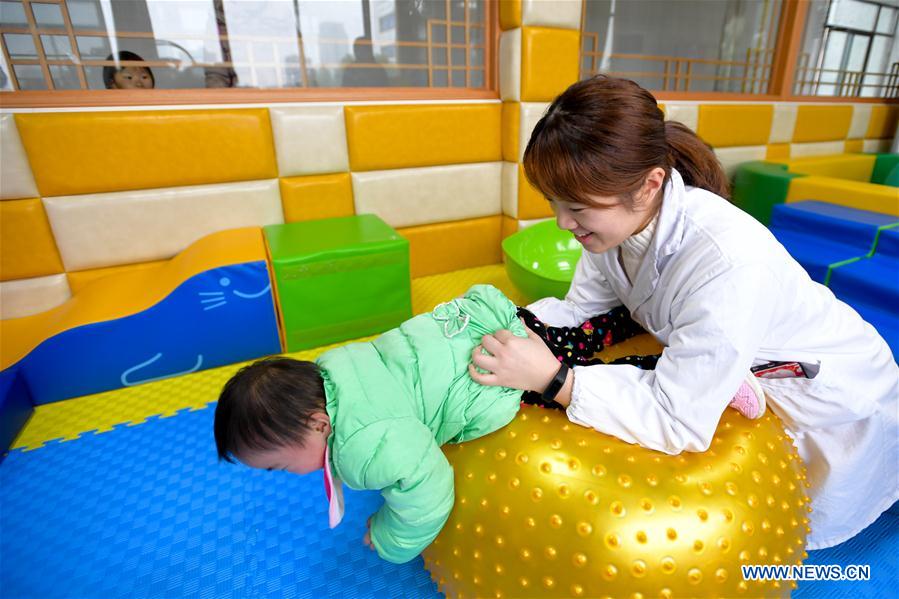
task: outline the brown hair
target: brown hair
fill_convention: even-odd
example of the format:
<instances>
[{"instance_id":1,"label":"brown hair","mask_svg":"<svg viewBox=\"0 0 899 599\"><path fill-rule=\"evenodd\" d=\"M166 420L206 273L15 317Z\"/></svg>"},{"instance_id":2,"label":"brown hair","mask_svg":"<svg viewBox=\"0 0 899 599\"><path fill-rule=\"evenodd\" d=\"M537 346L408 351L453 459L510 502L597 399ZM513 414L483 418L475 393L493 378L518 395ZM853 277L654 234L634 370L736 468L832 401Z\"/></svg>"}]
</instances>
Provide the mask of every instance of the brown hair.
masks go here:
<instances>
[{"instance_id":1,"label":"brown hair","mask_svg":"<svg viewBox=\"0 0 899 599\"><path fill-rule=\"evenodd\" d=\"M548 198L592 205L591 195L616 196L631 208L633 204L633 194L641 188L649 172L656 167L664 168L666 183L672 167L680 173L686 185L702 188L727 198L729 193L726 175L710 147L682 123L664 120L664 114L651 94L633 81L599 75L574 84L554 100L534 129L525 151L523 162L528 181Z\"/></svg>"},{"instance_id":2,"label":"brown hair","mask_svg":"<svg viewBox=\"0 0 899 599\"><path fill-rule=\"evenodd\" d=\"M245 451L263 451L291 445L302 446L306 435L310 429L309 422L315 412L325 412L326 399L322 377L316 364L283 357L272 357L257 361L240 369L225 385L220 395L214 417L214 433L219 459L234 463L234 457Z\"/></svg>"}]
</instances>

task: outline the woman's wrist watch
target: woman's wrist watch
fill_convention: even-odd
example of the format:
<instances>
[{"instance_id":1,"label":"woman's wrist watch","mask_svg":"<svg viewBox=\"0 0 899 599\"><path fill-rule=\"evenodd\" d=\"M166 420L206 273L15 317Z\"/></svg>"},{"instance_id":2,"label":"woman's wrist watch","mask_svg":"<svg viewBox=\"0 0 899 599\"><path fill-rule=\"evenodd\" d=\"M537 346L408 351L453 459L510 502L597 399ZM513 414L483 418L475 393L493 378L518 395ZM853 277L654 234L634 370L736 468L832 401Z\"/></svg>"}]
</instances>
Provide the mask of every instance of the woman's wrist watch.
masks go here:
<instances>
[{"instance_id":1,"label":"woman's wrist watch","mask_svg":"<svg viewBox=\"0 0 899 599\"><path fill-rule=\"evenodd\" d=\"M560 390L561 390L565 383L570 369L565 363L560 363L559 369L550 382L541 394L542 399L548 401L554 401Z\"/></svg>"}]
</instances>

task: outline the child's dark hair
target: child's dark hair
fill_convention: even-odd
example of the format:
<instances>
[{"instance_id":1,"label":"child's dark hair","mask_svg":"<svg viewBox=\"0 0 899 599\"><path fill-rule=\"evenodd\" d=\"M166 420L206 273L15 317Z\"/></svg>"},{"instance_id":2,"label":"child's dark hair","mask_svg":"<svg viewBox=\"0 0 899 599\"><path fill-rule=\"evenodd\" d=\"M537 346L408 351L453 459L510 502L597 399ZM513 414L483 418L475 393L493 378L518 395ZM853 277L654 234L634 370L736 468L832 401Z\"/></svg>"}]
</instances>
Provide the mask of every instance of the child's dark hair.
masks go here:
<instances>
[{"instance_id":1,"label":"child's dark hair","mask_svg":"<svg viewBox=\"0 0 899 599\"><path fill-rule=\"evenodd\" d=\"M125 67L113 66L104 66L102 72L104 84L107 89L111 89L115 87L114 74ZM109 55L105 60L110 61L115 60L114 56L117 56L118 61L137 61L144 62L143 58L135 53L128 51L121 51L116 55ZM155 78L151 69L147 66L140 66L147 70L154 87L155 87Z\"/></svg>"},{"instance_id":2,"label":"child's dark hair","mask_svg":"<svg viewBox=\"0 0 899 599\"><path fill-rule=\"evenodd\" d=\"M264 451L293 444L302 446L311 415L325 411L326 398L321 374L316 364L282 357L272 357L257 361L239 370L224 386L215 411L214 432L219 459L232 463L243 450Z\"/></svg>"},{"instance_id":3,"label":"child's dark hair","mask_svg":"<svg viewBox=\"0 0 899 599\"><path fill-rule=\"evenodd\" d=\"M523 158L523 164L528 180L548 198L591 205L590 196L617 196L631 207L633 203L633 194L641 188L649 172L656 167L664 168L667 182L672 166L681 174L686 185L702 188L729 198L728 180L712 150L696 134L680 123L664 120L664 115L653 96L633 81L599 75L574 84L556 98L534 128Z\"/></svg>"}]
</instances>

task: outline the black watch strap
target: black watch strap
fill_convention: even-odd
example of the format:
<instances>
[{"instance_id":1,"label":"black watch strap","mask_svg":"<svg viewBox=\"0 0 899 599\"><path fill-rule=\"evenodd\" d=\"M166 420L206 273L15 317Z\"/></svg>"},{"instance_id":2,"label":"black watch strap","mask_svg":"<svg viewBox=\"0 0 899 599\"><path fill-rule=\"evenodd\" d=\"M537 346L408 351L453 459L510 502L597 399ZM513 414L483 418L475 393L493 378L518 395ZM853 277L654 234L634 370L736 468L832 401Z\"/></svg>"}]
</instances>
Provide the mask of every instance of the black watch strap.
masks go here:
<instances>
[{"instance_id":1,"label":"black watch strap","mask_svg":"<svg viewBox=\"0 0 899 599\"><path fill-rule=\"evenodd\" d=\"M541 395L542 399L548 401L553 401L564 385L568 375L569 368L565 363L561 363L559 369L555 375Z\"/></svg>"}]
</instances>

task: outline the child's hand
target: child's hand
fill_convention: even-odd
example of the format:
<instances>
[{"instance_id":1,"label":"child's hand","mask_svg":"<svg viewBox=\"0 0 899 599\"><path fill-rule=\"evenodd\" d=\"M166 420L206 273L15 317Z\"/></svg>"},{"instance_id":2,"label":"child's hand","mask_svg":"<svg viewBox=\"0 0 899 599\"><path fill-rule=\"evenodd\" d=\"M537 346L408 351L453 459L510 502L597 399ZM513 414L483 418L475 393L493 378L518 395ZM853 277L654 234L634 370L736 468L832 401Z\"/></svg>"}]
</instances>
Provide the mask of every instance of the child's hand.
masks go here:
<instances>
[{"instance_id":1,"label":"child's hand","mask_svg":"<svg viewBox=\"0 0 899 599\"><path fill-rule=\"evenodd\" d=\"M482 339L482 344L475 347L472 353L472 363L469 368L471 378L481 384L491 386L503 386L517 389L541 392L549 383L559 368L559 362L539 336L525 326L528 338L517 337L507 330L500 330L491 335L485 335ZM486 374L479 372L476 367L488 372ZM482 349L489 353L484 354Z\"/></svg>"},{"instance_id":2,"label":"child's hand","mask_svg":"<svg viewBox=\"0 0 899 599\"><path fill-rule=\"evenodd\" d=\"M369 550L376 550L371 540L371 535L370 531L371 523L371 517L369 517L366 524L367 530L363 538L363 543L368 546Z\"/></svg>"}]
</instances>

